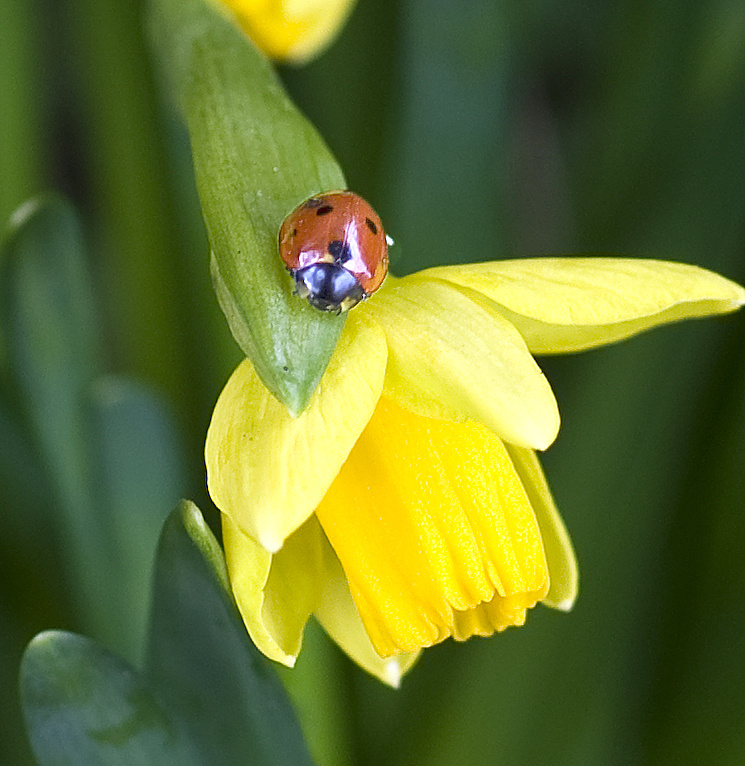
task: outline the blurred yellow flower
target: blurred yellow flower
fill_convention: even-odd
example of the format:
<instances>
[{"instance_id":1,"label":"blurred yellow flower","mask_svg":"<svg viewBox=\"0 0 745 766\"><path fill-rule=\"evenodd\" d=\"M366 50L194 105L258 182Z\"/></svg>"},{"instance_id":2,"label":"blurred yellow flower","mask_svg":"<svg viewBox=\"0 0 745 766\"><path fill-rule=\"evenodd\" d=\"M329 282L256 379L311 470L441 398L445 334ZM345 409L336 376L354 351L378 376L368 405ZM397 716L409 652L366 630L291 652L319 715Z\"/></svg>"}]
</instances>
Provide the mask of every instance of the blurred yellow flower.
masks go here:
<instances>
[{"instance_id":1,"label":"blurred yellow flower","mask_svg":"<svg viewBox=\"0 0 745 766\"><path fill-rule=\"evenodd\" d=\"M340 31L353 7L355 0L222 0L223 4L232 11L241 27L261 50L271 58L297 64L306 62L322 53Z\"/></svg>"},{"instance_id":2,"label":"blurred yellow flower","mask_svg":"<svg viewBox=\"0 0 745 766\"><path fill-rule=\"evenodd\" d=\"M720 276L693 266L637 259L587 258L539 258L430 269L402 279L390 278L377 295L351 312L334 356L306 411L294 419L268 392L247 360L236 369L217 402L207 437L206 458L210 494L223 514L224 545L234 594L253 641L268 657L292 666L300 650L304 626L312 613L352 659L382 680L395 686L421 650L452 636L459 641L524 623L526 611L540 601L556 608L570 609L577 592L577 569L571 545L534 452L549 447L558 432L559 416L552 390L530 353L566 353L616 341L657 325L685 318L732 311L745 303L745 290Z\"/></svg>"}]
</instances>

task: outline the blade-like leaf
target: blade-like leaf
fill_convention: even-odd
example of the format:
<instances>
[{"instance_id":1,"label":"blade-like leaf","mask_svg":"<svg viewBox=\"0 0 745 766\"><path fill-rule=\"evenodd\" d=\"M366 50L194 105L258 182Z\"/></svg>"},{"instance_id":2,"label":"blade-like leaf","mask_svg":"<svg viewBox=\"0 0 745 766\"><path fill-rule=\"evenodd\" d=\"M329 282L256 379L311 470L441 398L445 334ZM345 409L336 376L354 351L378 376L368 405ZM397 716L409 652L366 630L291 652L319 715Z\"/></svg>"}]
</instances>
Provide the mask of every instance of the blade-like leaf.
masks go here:
<instances>
[{"instance_id":1,"label":"blade-like leaf","mask_svg":"<svg viewBox=\"0 0 745 766\"><path fill-rule=\"evenodd\" d=\"M120 636L115 648L129 659L140 659L146 632L150 589L158 537L165 519L182 494L185 481L174 427L165 408L156 396L143 386L121 378L106 376L94 382L89 399L95 432L92 436L98 452L99 475L104 503L100 511L106 513L111 542L117 561L116 584L109 594L109 619Z\"/></svg>"},{"instance_id":2,"label":"blade-like leaf","mask_svg":"<svg viewBox=\"0 0 745 766\"><path fill-rule=\"evenodd\" d=\"M33 514L29 499L44 503L31 534L47 534L59 547L64 557L63 580L75 595L77 615L84 630L130 660L136 659L144 636L150 575L158 534L165 517L182 492L174 432L160 403L140 386L108 378L93 382L99 375L100 356L91 286L86 271L84 247L76 213L68 202L52 196L30 200L15 213L3 248L0 310L9 372L7 389L19 406L21 425L29 427L30 435L12 433L13 420L3 417L6 450L0 450L0 459L12 448L14 457L7 470L15 468L14 483L22 481L29 487L12 502L26 501L25 515ZM24 437L29 439L28 456L24 448Z\"/></svg>"},{"instance_id":3,"label":"blade-like leaf","mask_svg":"<svg viewBox=\"0 0 745 766\"><path fill-rule=\"evenodd\" d=\"M282 221L302 200L320 191L345 188L344 176L316 131L287 98L270 64L241 31L208 0L152 0L152 15L156 52L163 61L172 89L176 92L189 129L198 188L213 253L212 270L218 297L237 342L254 364L264 383L295 415L305 407L330 358L343 325L343 318L322 314L292 295L291 282L278 255L277 238Z\"/></svg>"},{"instance_id":4,"label":"blade-like leaf","mask_svg":"<svg viewBox=\"0 0 745 766\"><path fill-rule=\"evenodd\" d=\"M44 421L40 429L46 448L55 453L71 452L67 432L71 430L63 419L75 416L70 412L79 401L80 393L98 371L98 343L90 287L85 271L82 236L74 208L62 198L50 196L32 199L20 207L11 218L2 253L2 324L7 356L30 403L30 414L33 421Z\"/></svg>"},{"instance_id":5,"label":"blade-like leaf","mask_svg":"<svg viewBox=\"0 0 745 766\"><path fill-rule=\"evenodd\" d=\"M33 749L40 766L203 766L180 725L162 706L148 687L132 668L88 639L71 633L51 631L38 635L27 648L21 667L21 699Z\"/></svg>"},{"instance_id":6,"label":"blade-like leaf","mask_svg":"<svg viewBox=\"0 0 745 766\"><path fill-rule=\"evenodd\" d=\"M106 611L111 565L110 540L94 489L95 474L88 419L87 390L99 370L99 348L91 290L85 268L84 251L78 219L71 205L59 197L34 198L20 207L10 220L10 227L0 255L0 317L8 363L24 417L41 458L39 467L48 477L55 504L56 529L70 564L69 572L78 600L77 606L84 625L98 635L109 635Z\"/></svg>"},{"instance_id":7,"label":"blade-like leaf","mask_svg":"<svg viewBox=\"0 0 745 766\"><path fill-rule=\"evenodd\" d=\"M153 683L184 720L188 720L205 762L227 766L242 766L249 762L254 766L310 766L311 762L293 711L270 664L253 646L230 594L222 552L196 506L184 501L167 521L161 538L156 571L148 662L148 673Z\"/></svg>"}]
</instances>

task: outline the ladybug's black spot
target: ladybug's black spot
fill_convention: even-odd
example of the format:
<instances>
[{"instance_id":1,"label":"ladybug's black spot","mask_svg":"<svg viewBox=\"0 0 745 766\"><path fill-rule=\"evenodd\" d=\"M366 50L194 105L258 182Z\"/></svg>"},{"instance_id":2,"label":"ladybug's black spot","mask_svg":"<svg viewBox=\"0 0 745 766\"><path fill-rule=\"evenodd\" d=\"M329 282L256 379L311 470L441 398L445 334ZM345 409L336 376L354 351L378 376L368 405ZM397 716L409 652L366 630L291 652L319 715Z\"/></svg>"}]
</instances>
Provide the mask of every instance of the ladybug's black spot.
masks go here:
<instances>
[{"instance_id":1,"label":"ladybug's black spot","mask_svg":"<svg viewBox=\"0 0 745 766\"><path fill-rule=\"evenodd\" d=\"M291 235L292 237L296 237L298 232L297 229L298 228L293 228Z\"/></svg>"},{"instance_id":2,"label":"ladybug's black spot","mask_svg":"<svg viewBox=\"0 0 745 766\"><path fill-rule=\"evenodd\" d=\"M309 198L305 203L305 207L310 208L316 208L320 207L323 203L323 201L319 199L313 198Z\"/></svg>"},{"instance_id":3,"label":"ladybug's black spot","mask_svg":"<svg viewBox=\"0 0 745 766\"><path fill-rule=\"evenodd\" d=\"M320 207L316 210L316 216L320 216L326 215L334 210L333 206L327 204Z\"/></svg>"},{"instance_id":4,"label":"ladybug's black spot","mask_svg":"<svg viewBox=\"0 0 745 766\"><path fill-rule=\"evenodd\" d=\"M336 264L342 264L351 259L352 254L348 244L340 240L332 240L328 246L328 251L333 258Z\"/></svg>"},{"instance_id":5,"label":"ladybug's black spot","mask_svg":"<svg viewBox=\"0 0 745 766\"><path fill-rule=\"evenodd\" d=\"M369 218L366 217L365 222L369 229L372 233L373 235L377 235L378 232L376 224Z\"/></svg>"}]
</instances>

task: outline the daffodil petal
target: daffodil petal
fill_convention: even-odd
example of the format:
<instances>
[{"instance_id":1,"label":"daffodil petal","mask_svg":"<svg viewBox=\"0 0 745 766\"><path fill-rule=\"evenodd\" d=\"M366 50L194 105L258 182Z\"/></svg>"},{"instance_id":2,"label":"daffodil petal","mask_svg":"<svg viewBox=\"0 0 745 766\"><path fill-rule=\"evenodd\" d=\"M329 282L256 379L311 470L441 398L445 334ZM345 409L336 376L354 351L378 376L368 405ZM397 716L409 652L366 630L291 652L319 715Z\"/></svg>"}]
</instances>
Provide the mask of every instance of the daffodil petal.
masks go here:
<instances>
[{"instance_id":1,"label":"daffodil petal","mask_svg":"<svg viewBox=\"0 0 745 766\"><path fill-rule=\"evenodd\" d=\"M331 43L346 20L356 0L223 0L224 4L234 12L241 26L259 48L273 58L302 64L320 54Z\"/></svg>"},{"instance_id":2,"label":"daffodil petal","mask_svg":"<svg viewBox=\"0 0 745 766\"><path fill-rule=\"evenodd\" d=\"M270 554L237 527L228 516L223 515L223 538L231 585L237 603L252 640L265 655L288 666L292 666L300 650L305 625L318 604L329 576L329 565L335 562L335 557L316 519L312 517L286 541L285 545L277 554Z\"/></svg>"},{"instance_id":3,"label":"daffodil petal","mask_svg":"<svg viewBox=\"0 0 745 766\"><path fill-rule=\"evenodd\" d=\"M506 441L543 450L553 442L559 427L558 408L550 386L514 326L479 295L468 296L463 290L442 281L411 276L394 282L366 304L365 308L384 328L389 348L389 356L385 384L386 395L412 411L426 416L473 420L481 423Z\"/></svg>"},{"instance_id":4,"label":"daffodil petal","mask_svg":"<svg viewBox=\"0 0 745 766\"><path fill-rule=\"evenodd\" d=\"M398 687L403 676L413 665L419 657L419 652L399 654L393 657L383 658L376 652L365 629L350 592L348 583L341 567L332 550L333 562L321 598L315 612L316 618L328 634L350 658L366 671L394 688Z\"/></svg>"},{"instance_id":5,"label":"daffodil petal","mask_svg":"<svg viewBox=\"0 0 745 766\"><path fill-rule=\"evenodd\" d=\"M578 564L569 534L557 509L538 458L534 451L507 444L505 445L529 498L541 531L550 577L550 589L541 602L550 607L565 611L571 610L577 596L579 583Z\"/></svg>"},{"instance_id":6,"label":"daffodil petal","mask_svg":"<svg viewBox=\"0 0 745 766\"><path fill-rule=\"evenodd\" d=\"M217 402L207 436L205 451L209 491L214 502L242 531L255 539L269 552L277 552L287 537L302 525L318 505L372 414L382 389L387 354L385 338L380 328L363 314L349 317L333 357L307 409L295 419L267 390L248 361L244 361L232 375Z\"/></svg>"},{"instance_id":7,"label":"daffodil petal","mask_svg":"<svg viewBox=\"0 0 745 766\"><path fill-rule=\"evenodd\" d=\"M370 640L380 656L393 656L434 644L452 635L463 638L468 625L484 635L483 619L469 621L468 611L498 599L505 598L504 609L495 602L494 610L484 609L478 618L497 617L489 632L503 629L505 613L521 623L525 610L546 594L548 575L538 526L528 499L501 440L479 423L456 423L417 416L382 396L374 415L315 513L340 561Z\"/></svg>"},{"instance_id":8,"label":"daffodil petal","mask_svg":"<svg viewBox=\"0 0 745 766\"><path fill-rule=\"evenodd\" d=\"M659 325L685 319L733 311L745 304L745 288L714 273L695 266L680 263L643 259L603 257L520 258L519 259L459 266L438 267L421 272L420 276L438 278L476 291L493 301L522 334L532 353L561 353L578 351L617 341Z\"/></svg>"},{"instance_id":9,"label":"daffodil petal","mask_svg":"<svg viewBox=\"0 0 745 766\"><path fill-rule=\"evenodd\" d=\"M271 565L272 555L241 531L227 516L223 515L222 522L223 542L232 590L247 629L255 645L269 658L289 666L293 666L297 652L294 642L275 637L266 627L262 615L262 610L264 599L264 590Z\"/></svg>"}]
</instances>

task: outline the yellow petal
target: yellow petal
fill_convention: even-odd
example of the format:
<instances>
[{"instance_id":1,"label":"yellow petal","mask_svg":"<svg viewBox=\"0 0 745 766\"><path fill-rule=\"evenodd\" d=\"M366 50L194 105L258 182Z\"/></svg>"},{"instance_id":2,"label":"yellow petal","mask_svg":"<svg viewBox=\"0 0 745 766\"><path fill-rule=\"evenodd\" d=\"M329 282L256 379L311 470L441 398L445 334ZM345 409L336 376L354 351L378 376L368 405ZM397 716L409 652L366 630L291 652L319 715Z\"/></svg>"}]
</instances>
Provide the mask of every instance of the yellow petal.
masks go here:
<instances>
[{"instance_id":1,"label":"yellow petal","mask_svg":"<svg viewBox=\"0 0 745 766\"><path fill-rule=\"evenodd\" d=\"M333 563L329 569L329 575L314 615L328 634L350 658L368 672L390 686L398 687L403 676L418 659L419 653L399 654L394 657L382 658L375 650L365 629L350 592L346 578L337 558L332 551Z\"/></svg>"},{"instance_id":2,"label":"yellow petal","mask_svg":"<svg viewBox=\"0 0 745 766\"><path fill-rule=\"evenodd\" d=\"M377 652L384 657L417 650L454 635L462 639L473 633L491 632L524 620L524 611L545 595L549 583L538 524L502 441L478 423L453 423L412 414L382 397L374 415L316 512L318 518L343 567L363 623ZM491 601L494 608L482 608L475 617L468 612Z\"/></svg>"},{"instance_id":3,"label":"yellow petal","mask_svg":"<svg viewBox=\"0 0 745 766\"><path fill-rule=\"evenodd\" d=\"M382 388L387 354L385 338L380 328L362 314L349 317L334 355L307 409L298 418L292 418L285 407L272 397L259 379L250 363L245 360L234 372L217 402L207 436L205 451L209 492L216 505L245 533L257 540L267 551L274 552L314 511L373 412Z\"/></svg>"},{"instance_id":4,"label":"yellow petal","mask_svg":"<svg viewBox=\"0 0 745 766\"><path fill-rule=\"evenodd\" d=\"M249 633L256 646L269 658L292 667L301 647L303 631L307 620L318 604L329 574L327 570L334 557L316 520L312 518L288 539L284 547L276 554L270 554L237 527L229 517L223 515L223 540L231 585L236 601Z\"/></svg>"},{"instance_id":5,"label":"yellow petal","mask_svg":"<svg viewBox=\"0 0 745 766\"><path fill-rule=\"evenodd\" d=\"M569 534L557 509L537 456L534 451L506 444L506 448L530 500L540 528L550 577L550 589L541 602L548 606L565 611L571 609L577 597L579 581L578 565Z\"/></svg>"},{"instance_id":6,"label":"yellow petal","mask_svg":"<svg viewBox=\"0 0 745 766\"><path fill-rule=\"evenodd\" d=\"M274 660L292 666L297 652L293 642L274 636L265 626L262 615L264 596L263 592L271 565L272 555L241 531L227 516L223 515L222 522L223 542L231 585L238 606L249 633L254 643L265 655Z\"/></svg>"},{"instance_id":7,"label":"yellow petal","mask_svg":"<svg viewBox=\"0 0 745 766\"><path fill-rule=\"evenodd\" d=\"M302 63L320 54L333 40L345 22L356 0L223 0L224 4L232 10L241 26L259 48L270 57L295 63Z\"/></svg>"},{"instance_id":8,"label":"yellow petal","mask_svg":"<svg viewBox=\"0 0 745 766\"><path fill-rule=\"evenodd\" d=\"M559 425L558 408L549 384L529 352L520 334L501 314L479 296L473 299L461 290L444 282L412 276L393 282L363 306L384 328L389 347L389 356L384 393L408 409L423 415L454 419L470 419L481 423L506 441L539 449L546 449L555 438Z\"/></svg>"},{"instance_id":9,"label":"yellow petal","mask_svg":"<svg viewBox=\"0 0 745 766\"><path fill-rule=\"evenodd\" d=\"M564 258L529 258L460 266L438 267L421 272L421 276L431 276L477 291L492 300L522 334L533 353L560 353L577 351L616 341L659 325L683 319L730 312L745 304L745 290L740 286L712 272L687 264L643 259L600 257L568 257Z\"/></svg>"}]
</instances>

